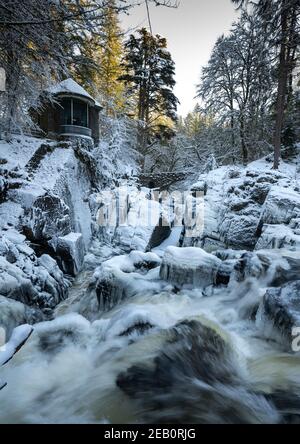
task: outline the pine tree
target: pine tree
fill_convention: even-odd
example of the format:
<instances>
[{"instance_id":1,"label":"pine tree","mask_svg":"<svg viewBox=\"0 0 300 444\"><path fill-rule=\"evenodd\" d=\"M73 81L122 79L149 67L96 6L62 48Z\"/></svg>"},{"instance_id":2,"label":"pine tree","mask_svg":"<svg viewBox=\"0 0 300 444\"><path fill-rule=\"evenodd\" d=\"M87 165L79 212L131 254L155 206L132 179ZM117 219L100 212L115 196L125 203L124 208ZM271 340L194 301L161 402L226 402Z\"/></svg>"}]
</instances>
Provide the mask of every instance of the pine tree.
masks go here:
<instances>
[{"instance_id":1,"label":"pine tree","mask_svg":"<svg viewBox=\"0 0 300 444\"><path fill-rule=\"evenodd\" d=\"M144 155L151 142L153 135L163 132L169 133L170 122L175 122L177 117L176 115L178 100L174 94L173 89L175 85L174 74L175 76L175 65L170 54L167 50L167 43L166 39L158 35L154 36L144 28L138 31L137 35L131 35L125 45L126 54L124 59L123 66L125 73L121 78L126 86L127 94L135 108L135 116L141 123L141 128L139 146Z\"/></svg>"},{"instance_id":2,"label":"pine tree","mask_svg":"<svg viewBox=\"0 0 300 444\"><path fill-rule=\"evenodd\" d=\"M121 63L123 52L122 32L119 24L117 0L106 0L105 4L103 7L101 20L98 26L92 32L84 33L77 38L81 40L80 45L80 49L72 61L71 69L73 73L73 77L89 91L95 96L98 96L105 108L107 116L111 114L115 111L120 111L124 104L124 85L118 80L122 73Z\"/></svg>"},{"instance_id":3,"label":"pine tree","mask_svg":"<svg viewBox=\"0 0 300 444\"><path fill-rule=\"evenodd\" d=\"M123 72L121 64L123 52L122 32L119 23L116 7L116 0L109 0L104 13L103 23L101 29L103 35L102 40L102 47L96 55L97 72L96 85L97 89L100 93L105 103L107 114L110 114L114 109L121 110L124 105L124 85L119 79Z\"/></svg>"}]
</instances>

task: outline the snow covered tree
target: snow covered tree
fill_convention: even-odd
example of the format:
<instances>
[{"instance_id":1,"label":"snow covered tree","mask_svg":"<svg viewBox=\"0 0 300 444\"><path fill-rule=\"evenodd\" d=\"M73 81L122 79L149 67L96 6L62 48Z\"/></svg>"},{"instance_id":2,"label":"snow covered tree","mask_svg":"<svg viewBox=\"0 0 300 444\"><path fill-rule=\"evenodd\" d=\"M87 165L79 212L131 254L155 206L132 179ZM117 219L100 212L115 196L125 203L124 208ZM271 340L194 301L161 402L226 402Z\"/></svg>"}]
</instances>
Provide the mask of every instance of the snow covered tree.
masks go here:
<instances>
[{"instance_id":1,"label":"snow covered tree","mask_svg":"<svg viewBox=\"0 0 300 444\"><path fill-rule=\"evenodd\" d=\"M243 162L247 163L252 150L256 149L258 143L267 145L268 133L265 127L266 120L265 116L272 99L273 87L272 72L269 68L272 64L272 54L266 46L261 23L256 16L244 12L238 22L233 25L230 35L220 37L215 46L208 64L203 70L200 84L198 88L198 95L203 101L207 112L212 113L225 128L230 127L232 149L239 148Z\"/></svg>"},{"instance_id":2,"label":"snow covered tree","mask_svg":"<svg viewBox=\"0 0 300 444\"><path fill-rule=\"evenodd\" d=\"M128 96L134 101L135 107L135 116L141 124L141 128L139 142L139 147L143 155L146 154L148 148L151 143L151 139L153 135L165 131L169 126L167 118L171 122L175 122L178 100L174 94L173 89L175 85L175 66L170 53L167 50L167 43L166 39L158 35L154 36L144 28L138 31L137 35L131 35L125 45L125 55L123 66L125 73L121 78L126 86Z\"/></svg>"},{"instance_id":3,"label":"snow covered tree","mask_svg":"<svg viewBox=\"0 0 300 444\"><path fill-rule=\"evenodd\" d=\"M278 59L277 84L277 95L275 109L275 123L273 143L274 145L274 169L278 169L281 152L281 145L283 133L285 116L289 98L288 89L289 79L296 65L297 54L300 42L299 33L300 4L298 0L259 0L254 6L258 14L263 20L265 27L265 37L270 45L276 48L279 46ZM240 7L249 3L248 0L231 0Z\"/></svg>"}]
</instances>

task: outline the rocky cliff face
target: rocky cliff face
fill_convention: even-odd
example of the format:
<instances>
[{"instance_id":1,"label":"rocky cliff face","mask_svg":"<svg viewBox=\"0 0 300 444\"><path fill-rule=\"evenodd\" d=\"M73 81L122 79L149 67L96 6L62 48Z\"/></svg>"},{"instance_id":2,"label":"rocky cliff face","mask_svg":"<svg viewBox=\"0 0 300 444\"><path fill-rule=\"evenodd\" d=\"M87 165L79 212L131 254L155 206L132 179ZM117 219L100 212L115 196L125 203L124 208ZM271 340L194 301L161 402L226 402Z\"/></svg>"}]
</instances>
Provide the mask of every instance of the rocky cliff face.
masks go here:
<instances>
[{"instance_id":1,"label":"rocky cliff face","mask_svg":"<svg viewBox=\"0 0 300 444\"><path fill-rule=\"evenodd\" d=\"M13 140L13 144L0 144L0 171L1 175L0 186L0 290L2 309L0 315L1 324L10 323L10 331L14 324L8 315L11 306L16 300L19 307L20 319L15 319L15 325L25 321L32 322L44 319L59 302L67 297L70 277L74 276L81 270L84 256L90 245L92 233L92 219L89 202L90 195L97 190L95 183L99 181L99 176L95 177L96 165L92 169L93 155L87 146L62 142L51 142L30 138L22 138Z\"/></svg>"},{"instance_id":2,"label":"rocky cliff face","mask_svg":"<svg viewBox=\"0 0 300 444\"><path fill-rule=\"evenodd\" d=\"M223 167L214 170L200 177L199 182L192 187L193 190L206 190L203 200L204 204L204 228L201 236L194 238L184 238L184 246L199 246L208 251L212 251L222 248L244 249L249 250L269 248L284 248L295 249L300 247L300 197L299 178L296 164L283 164L280 172L271 170L268 163L263 160L251 163L246 169L237 167L233 168Z\"/></svg>"}]
</instances>

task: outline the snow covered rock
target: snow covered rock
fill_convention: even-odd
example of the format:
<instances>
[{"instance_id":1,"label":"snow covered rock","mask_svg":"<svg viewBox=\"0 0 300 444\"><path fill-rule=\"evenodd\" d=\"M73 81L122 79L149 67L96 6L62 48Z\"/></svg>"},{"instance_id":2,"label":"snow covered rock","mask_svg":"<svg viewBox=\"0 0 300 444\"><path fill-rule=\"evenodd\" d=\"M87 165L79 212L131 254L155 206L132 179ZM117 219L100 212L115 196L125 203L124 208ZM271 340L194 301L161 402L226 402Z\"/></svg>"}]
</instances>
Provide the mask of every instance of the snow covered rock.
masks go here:
<instances>
[{"instance_id":1,"label":"snow covered rock","mask_svg":"<svg viewBox=\"0 0 300 444\"><path fill-rule=\"evenodd\" d=\"M47 192L45 195L37 198L32 206L28 220L28 223L25 227L27 236L34 241L46 241L51 239L56 236L68 234L72 231L71 227L70 210L68 206L57 196Z\"/></svg>"},{"instance_id":2,"label":"snow covered rock","mask_svg":"<svg viewBox=\"0 0 300 444\"><path fill-rule=\"evenodd\" d=\"M257 240L257 232L260 216L259 210L254 206L250 205L238 212L227 213L221 222L219 228L223 242L229 247L233 247L239 249L253 249Z\"/></svg>"},{"instance_id":3,"label":"snow covered rock","mask_svg":"<svg viewBox=\"0 0 300 444\"><path fill-rule=\"evenodd\" d=\"M85 251L85 247L82 234L80 233L70 233L65 236L57 238L55 250L58 255L60 262L65 273L75 276L81 270L83 263Z\"/></svg>"},{"instance_id":4,"label":"snow covered rock","mask_svg":"<svg viewBox=\"0 0 300 444\"><path fill-rule=\"evenodd\" d=\"M210 254L199 248L192 247L180 248L170 246L172 247L168 247L164 255L160 269L160 275L161 279L165 280L178 287L186 286L203 288L215 283L218 270L221 265L222 261L214 255Z\"/></svg>"},{"instance_id":5,"label":"snow covered rock","mask_svg":"<svg viewBox=\"0 0 300 444\"><path fill-rule=\"evenodd\" d=\"M144 253L137 251L133 251L128 255L114 257L104 263L95 271L90 288L95 289L95 293L99 304L99 309L105 311L112 308L126 298L131 297L139 293L160 291L163 285L159 280L159 275L157 267L159 267L161 260L155 253Z\"/></svg>"},{"instance_id":6,"label":"snow covered rock","mask_svg":"<svg viewBox=\"0 0 300 444\"><path fill-rule=\"evenodd\" d=\"M160 227L163 214L163 209L157 198L151 198L151 190L146 188L139 189L134 186L124 186L111 191L103 191L97 195L98 208L96 217L98 225L98 236L104 241L113 245L118 245L124 252L128 252L137 250L141 251L145 251L156 246L160 239L165 239L170 233L167 214L164 223L165 227Z\"/></svg>"},{"instance_id":7,"label":"snow covered rock","mask_svg":"<svg viewBox=\"0 0 300 444\"><path fill-rule=\"evenodd\" d=\"M268 195L263 208L261 218L260 224L289 224L292 219L300 216L300 194L292 190L281 187L276 186L271 189Z\"/></svg>"},{"instance_id":8,"label":"snow covered rock","mask_svg":"<svg viewBox=\"0 0 300 444\"><path fill-rule=\"evenodd\" d=\"M295 234L294 230L289 226L281 224L277 224L273 225L265 224L263 226L261 235L256 243L255 250L266 249L271 249L286 248L295 250L300 248L300 234Z\"/></svg>"},{"instance_id":9,"label":"snow covered rock","mask_svg":"<svg viewBox=\"0 0 300 444\"><path fill-rule=\"evenodd\" d=\"M300 267L300 251L278 250L259 250L254 253L250 252L244 253L238 260L234 268L232 275L232 279L238 282L241 282L249 278L253 278L263 280L266 286L279 286L284 284L284 283L298 279Z\"/></svg>"},{"instance_id":10,"label":"snow covered rock","mask_svg":"<svg viewBox=\"0 0 300 444\"><path fill-rule=\"evenodd\" d=\"M59 302L66 297L68 289L68 284L54 259L47 255L43 255L39 258L36 257L34 252L26 243L23 235L14 230L0 232L0 295L21 302L27 306L39 308L52 308Z\"/></svg>"},{"instance_id":11,"label":"snow covered rock","mask_svg":"<svg viewBox=\"0 0 300 444\"><path fill-rule=\"evenodd\" d=\"M291 352L298 350L293 350L293 341L295 338L294 329L298 329L297 333L299 337L300 317L300 280L288 283L280 288L272 288L268 289L260 305L257 315L256 322L258 327L263 333L265 337L273 339L281 343Z\"/></svg>"}]
</instances>

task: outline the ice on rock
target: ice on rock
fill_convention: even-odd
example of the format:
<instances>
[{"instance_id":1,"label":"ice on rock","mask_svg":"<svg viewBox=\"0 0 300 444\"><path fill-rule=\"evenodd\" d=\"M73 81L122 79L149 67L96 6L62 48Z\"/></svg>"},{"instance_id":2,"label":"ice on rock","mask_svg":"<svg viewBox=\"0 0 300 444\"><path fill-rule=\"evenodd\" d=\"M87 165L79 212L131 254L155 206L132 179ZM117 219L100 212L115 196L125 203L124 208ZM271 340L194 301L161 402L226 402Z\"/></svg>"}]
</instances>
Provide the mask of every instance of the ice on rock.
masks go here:
<instances>
[{"instance_id":1,"label":"ice on rock","mask_svg":"<svg viewBox=\"0 0 300 444\"><path fill-rule=\"evenodd\" d=\"M203 288L215 283L218 270L221 265L222 261L214 255L210 254L199 248L191 247L181 248L170 246L172 247L168 247L163 257L160 269L160 275L161 279L165 280L178 287L187 286Z\"/></svg>"},{"instance_id":2,"label":"ice on rock","mask_svg":"<svg viewBox=\"0 0 300 444\"><path fill-rule=\"evenodd\" d=\"M50 322L48 321L39 323L35 325L35 335L39 348L44 352L51 353L60 351L65 346L72 344L82 345L84 347L90 335L90 322L82 316L76 313L71 313L57 318Z\"/></svg>"},{"instance_id":3,"label":"ice on rock","mask_svg":"<svg viewBox=\"0 0 300 444\"><path fill-rule=\"evenodd\" d=\"M5 330L6 336L10 336L14 328L19 325L28 322L27 317L26 309L25 305L20 302L15 301L7 298L3 296L0 296L0 328Z\"/></svg>"},{"instance_id":4,"label":"ice on rock","mask_svg":"<svg viewBox=\"0 0 300 444\"><path fill-rule=\"evenodd\" d=\"M159 227L163 211L162 205L156 199L150 199L150 189L144 188L139 189L134 186L116 188L113 192L108 192L99 193L98 200L98 207L97 220L100 226L100 232L105 241L118 245L124 251L129 252L134 250L145 251L158 245L159 240L164 240L170 233L169 227ZM120 208L119 215L116 209ZM166 216L167 226L168 220Z\"/></svg>"}]
</instances>

